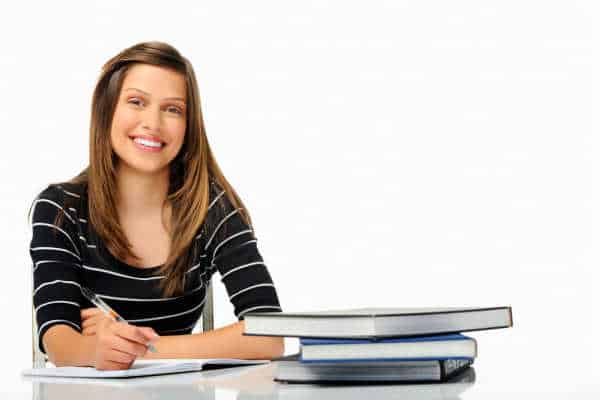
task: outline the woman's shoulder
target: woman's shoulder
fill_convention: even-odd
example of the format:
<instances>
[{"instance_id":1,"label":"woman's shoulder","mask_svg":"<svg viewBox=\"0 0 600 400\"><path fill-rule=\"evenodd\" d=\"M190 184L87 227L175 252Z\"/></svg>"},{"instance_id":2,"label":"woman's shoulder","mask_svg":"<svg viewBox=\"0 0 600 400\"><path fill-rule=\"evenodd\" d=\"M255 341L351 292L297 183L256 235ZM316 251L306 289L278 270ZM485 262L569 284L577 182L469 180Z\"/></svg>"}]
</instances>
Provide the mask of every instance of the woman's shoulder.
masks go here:
<instances>
[{"instance_id":1,"label":"woman's shoulder","mask_svg":"<svg viewBox=\"0 0 600 400\"><path fill-rule=\"evenodd\" d=\"M228 191L226 187L215 180L211 180L209 184L209 201L208 214L218 219L222 219L223 215L232 212L235 208L232 202L230 196L232 195Z\"/></svg>"},{"instance_id":2,"label":"woman's shoulder","mask_svg":"<svg viewBox=\"0 0 600 400\"><path fill-rule=\"evenodd\" d=\"M227 195L226 190L219 182L211 178L209 181L209 186L208 207L205 221L208 226L213 227L219 222L221 221L224 215L231 211L232 205Z\"/></svg>"},{"instance_id":3,"label":"woman's shoulder","mask_svg":"<svg viewBox=\"0 0 600 400\"><path fill-rule=\"evenodd\" d=\"M209 181L209 203L213 201L224 191L222 187L217 181L212 178Z\"/></svg>"},{"instance_id":4,"label":"woman's shoulder","mask_svg":"<svg viewBox=\"0 0 600 400\"><path fill-rule=\"evenodd\" d=\"M39 192L35 198L35 200L45 200L52 201L62 206L67 203L72 204L79 203L80 200L87 197L87 193L85 185L80 183L64 182L60 182L56 183L49 183L43 190Z\"/></svg>"},{"instance_id":5,"label":"woman's shoulder","mask_svg":"<svg viewBox=\"0 0 600 400\"><path fill-rule=\"evenodd\" d=\"M65 195L72 198L79 198L79 199L87 197L87 187L84 183L64 182L56 184L58 189Z\"/></svg>"}]
</instances>

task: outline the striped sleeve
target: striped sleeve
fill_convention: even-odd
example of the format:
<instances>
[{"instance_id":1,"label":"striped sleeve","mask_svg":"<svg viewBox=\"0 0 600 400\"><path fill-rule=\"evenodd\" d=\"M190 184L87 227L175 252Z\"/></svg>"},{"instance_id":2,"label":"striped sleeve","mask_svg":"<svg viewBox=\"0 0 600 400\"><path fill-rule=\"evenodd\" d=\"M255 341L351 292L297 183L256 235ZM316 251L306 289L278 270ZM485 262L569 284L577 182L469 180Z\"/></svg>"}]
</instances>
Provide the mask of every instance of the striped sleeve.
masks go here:
<instances>
[{"instance_id":1,"label":"striped sleeve","mask_svg":"<svg viewBox=\"0 0 600 400\"><path fill-rule=\"evenodd\" d=\"M220 187L213 183L214 194L209 213L210 227L207 234L204 249L210 259L211 268L216 268L219 272L238 320L243 320L246 313L251 312L266 312L281 311L279 301L274 284L257 246L257 240L252 229L243 219L240 213L240 209L236 209Z\"/></svg>"},{"instance_id":2,"label":"striped sleeve","mask_svg":"<svg viewBox=\"0 0 600 400\"><path fill-rule=\"evenodd\" d=\"M64 204L64 193L55 187L48 187L36 197L32 205L31 221L32 235L30 246L30 253L33 263L33 302L38 331L38 345L41 351L45 353L42 337L49 328L57 324L65 324L81 332L80 304L81 300L80 284L81 280L81 256L78 240L76 222L71 215L66 213L58 226L55 221L57 215L66 208Z\"/></svg>"}]
</instances>

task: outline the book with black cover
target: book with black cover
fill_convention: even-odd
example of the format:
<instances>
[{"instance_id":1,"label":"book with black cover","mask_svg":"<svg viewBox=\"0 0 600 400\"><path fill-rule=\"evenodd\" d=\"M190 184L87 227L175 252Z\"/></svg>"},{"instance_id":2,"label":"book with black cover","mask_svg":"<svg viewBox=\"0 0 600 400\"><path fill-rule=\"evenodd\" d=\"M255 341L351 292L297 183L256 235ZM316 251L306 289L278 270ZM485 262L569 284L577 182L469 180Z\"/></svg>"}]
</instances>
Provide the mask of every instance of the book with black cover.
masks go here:
<instances>
[{"instance_id":1,"label":"book with black cover","mask_svg":"<svg viewBox=\"0 0 600 400\"><path fill-rule=\"evenodd\" d=\"M274 380L282 382L295 383L354 382L367 383L399 382L434 382L445 381L468 368L474 360L452 360L394 361L366 362L331 363L303 363L299 361L299 353L272 360L275 365Z\"/></svg>"},{"instance_id":2,"label":"book with black cover","mask_svg":"<svg viewBox=\"0 0 600 400\"><path fill-rule=\"evenodd\" d=\"M249 313L245 315L245 335L320 338L362 338L373 339L387 337L420 336L512 327L512 312L510 306L503 307L475 308L372 308L308 312L273 312Z\"/></svg>"}]
</instances>

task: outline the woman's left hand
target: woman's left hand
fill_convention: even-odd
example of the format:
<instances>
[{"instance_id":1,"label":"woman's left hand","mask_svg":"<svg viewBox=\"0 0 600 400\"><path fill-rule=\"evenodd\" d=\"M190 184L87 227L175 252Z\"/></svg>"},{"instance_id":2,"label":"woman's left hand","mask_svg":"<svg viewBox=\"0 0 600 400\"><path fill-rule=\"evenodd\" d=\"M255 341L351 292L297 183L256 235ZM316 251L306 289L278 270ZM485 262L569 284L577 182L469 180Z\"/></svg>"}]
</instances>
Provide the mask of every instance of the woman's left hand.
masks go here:
<instances>
[{"instance_id":1,"label":"woman's left hand","mask_svg":"<svg viewBox=\"0 0 600 400\"><path fill-rule=\"evenodd\" d=\"M86 336L91 336L96 334L97 328L100 321L104 319L113 319L106 315L103 311L96 307L92 308L81 309L80 315L81 313L82 329L82 334Z\"/></svg>"}]
</instances>

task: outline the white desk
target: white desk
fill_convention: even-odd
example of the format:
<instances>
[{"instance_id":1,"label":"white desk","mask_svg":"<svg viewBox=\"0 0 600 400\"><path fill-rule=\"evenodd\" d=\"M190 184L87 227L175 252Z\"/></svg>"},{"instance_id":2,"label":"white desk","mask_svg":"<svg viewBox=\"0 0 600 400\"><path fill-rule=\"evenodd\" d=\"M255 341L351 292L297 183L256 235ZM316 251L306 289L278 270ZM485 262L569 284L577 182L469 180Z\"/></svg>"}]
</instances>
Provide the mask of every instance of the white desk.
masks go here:
<instances>
[{"instance_id":1,"label":"white desk","mask_svg":"<svg viewBox=\"0 0 600 400\"><path fill-rule=\"evenodd\" d=\"M577 370L565 374L566 379L562 381L556 378L561 375L548 375L545 368L533 370L529 364L514 364L514 371L507 370L502 374L488 368L486 372L477 372L477 365L457 378L457 382L438 384L422 384L414 385L398 384L376 385L317 385L277 383L272 378L274 364L242 367L186 374L151 377L117 381L97 380L52 380L48 378L21 378L21 384L16 392L4 392L0 388L0 399L76 400L142 399L209 400L235 399L240 400L279 399L339 399L350 400L407 399L438 400L501 399L505 400L522 399L596 399L600 399L600 382L586 380L581 382L569 381L570 377L577 376ZM526 373L529 369L531 376Z\"/></svg>"},{"instance_id":2,"label":"white desk","mask_svg":"<svg viewBox=\"0 0 600 400\"><path fill-rule=\"evenodd\" d=\"M330 385L290 384L275 382L272 378L274 364L261 366L239 367L227 369L185 374L160 376L122 380L111 380L28 378L23 380L31 384L32 398L42 400L71 400L146 399L207 400L230 399L246 400L271 399L366 399L370 400L398 398L411 399L451 399L455 400L474 385L475 371L471 369L462 374L451 383L410 385L402 384L370 385Z\"/></svg>"}]
</instances>

